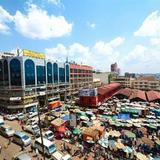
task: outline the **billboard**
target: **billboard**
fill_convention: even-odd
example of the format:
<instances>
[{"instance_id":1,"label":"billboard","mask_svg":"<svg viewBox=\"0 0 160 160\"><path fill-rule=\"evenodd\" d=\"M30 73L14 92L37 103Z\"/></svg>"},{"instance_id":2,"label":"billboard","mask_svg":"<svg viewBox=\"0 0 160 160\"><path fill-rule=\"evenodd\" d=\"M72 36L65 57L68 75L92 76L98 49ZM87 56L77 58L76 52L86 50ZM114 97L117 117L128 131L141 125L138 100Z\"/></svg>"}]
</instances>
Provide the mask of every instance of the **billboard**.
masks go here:
<instances>
[{"instance_id":1,"label":"billboard","mask_svg":"<svg viewBox=\"0 0 160 160\"><path fill-rule=\"evenodd\" d=\"M32 58L45 59L45 54L44 53L40 53L28 50L24 49L23 52L23 56L32 57Z\"/></svg>"},{"instance_id":2,"label":"billboard","mask_svg":"<svg viewBox=\"0 0 160 160\"><path fill-rule=\"evenodd\" d=\"M97 96L97 88L93 88L89 89L83 89L79 91L79 96Z\"/></svg>"}]
</instances>

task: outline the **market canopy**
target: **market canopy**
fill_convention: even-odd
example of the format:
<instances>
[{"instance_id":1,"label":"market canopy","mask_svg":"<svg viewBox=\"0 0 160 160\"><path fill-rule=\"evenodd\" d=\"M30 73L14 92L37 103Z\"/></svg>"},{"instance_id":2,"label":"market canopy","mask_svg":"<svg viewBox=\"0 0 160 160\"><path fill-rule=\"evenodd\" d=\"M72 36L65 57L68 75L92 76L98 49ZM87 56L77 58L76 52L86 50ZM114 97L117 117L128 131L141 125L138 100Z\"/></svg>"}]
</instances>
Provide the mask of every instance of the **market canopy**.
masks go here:
<instances>
[{"instance_id":1,"label":"market canopy","mask_svg":"<svg viewBox=\"0 0 160 160\"><path fill-rule=\"evenodd\" d=\"M117 141L116 146L118 149L123 149L125 147L123 143L119 142L118 143Z\"/></svg>"},{"instance_id":2,"label":"market canopy","mask_svg":"<svg viewBox=\"0 0 160 160\"><path fill-rule=\"evenodd\" d=\"M150 160L147 158L148 157L143 154L139 152L136 154L137 159L140 160Z\"/></svg>"},{"instance_id":3,"label":"market canopy","mask_svg":"<svg viewBox=\"0 0 160 160\"><path fill-rule=\"evenodd\" d=\"M119 131L113 130L109 132L109 135L113 137L120 137L121 135L121 133Z\"/></svg>"},{"instance_id":4,"label":"market canopy","mask_svg":"<svg viewBox=\"0 0 160 160\"><path fill-rule=\"evenodd\" d=\"M132 153L133 151L129 146L125 146L122 150L126 153Z\"/></svg>"},{"instance_id":5,"label":"market canopy","mask_svg":"<svg viewBox=\"0 0 160 160\"><path fill-rule=\"evenodd\" d=\"M150 139L146 137L142 137L142 141L144 145L145 144L152 148L154 146L154 142Z\"/></svg>"},{"instance_id":6,"label":"market canopy","mask_svg":"<svg viewBox=\"0 0 160 160\"><path fill-rule=\"evenodd\" d=\"M127 131L123 132L125 133L123 134L129 138L136 138L136 136L133 132L125 130Z\"/></svg>"},{"instance_id":7,"label":"market canopy","mask_svg":"<svg viewBox=\"0 0 160 160\"><path fill-rule=\"evenodd\" d=\"M108 143L109 148L112 149L116 148L116 141L113 140L109 140Z\"/></svg>"},{"instance_id":8,"label":"market canopy","mask_svg":"<svg viewBox=\"0 0 160 160\"><path fill-rule=\"evenodd\" d=\"M82 133L82 131L78 128L76 128L73 130L73 134L78 135Z\"/></svg>"}]
</instances>

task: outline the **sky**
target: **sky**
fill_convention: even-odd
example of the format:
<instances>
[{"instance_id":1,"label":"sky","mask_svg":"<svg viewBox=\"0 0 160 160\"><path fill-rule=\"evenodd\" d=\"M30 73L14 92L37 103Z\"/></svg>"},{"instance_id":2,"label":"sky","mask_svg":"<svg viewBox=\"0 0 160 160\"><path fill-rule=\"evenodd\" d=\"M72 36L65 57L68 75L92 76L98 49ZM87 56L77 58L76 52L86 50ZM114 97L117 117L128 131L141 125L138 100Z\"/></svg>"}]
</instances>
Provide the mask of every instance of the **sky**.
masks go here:
<instances>
[{"instance_id":1,"label":"sky","mask_svg":"<svg viewBox=\"0 0 160 160\"><path fill-rule=\"evenodd\" d=\"M116 61L121 70L121 73L127 72L142 73L159 73L160 69L159 65L160 61L160 0L11 0L0 0L0 52L15 52L17 48L22 49L27 49L45 53L47 59L63 61L68 57L69 61L75 61L76 63L90 65L94 67L94 69L104 71L110 71L110 65Z\"/></svg>"}]
</instances>

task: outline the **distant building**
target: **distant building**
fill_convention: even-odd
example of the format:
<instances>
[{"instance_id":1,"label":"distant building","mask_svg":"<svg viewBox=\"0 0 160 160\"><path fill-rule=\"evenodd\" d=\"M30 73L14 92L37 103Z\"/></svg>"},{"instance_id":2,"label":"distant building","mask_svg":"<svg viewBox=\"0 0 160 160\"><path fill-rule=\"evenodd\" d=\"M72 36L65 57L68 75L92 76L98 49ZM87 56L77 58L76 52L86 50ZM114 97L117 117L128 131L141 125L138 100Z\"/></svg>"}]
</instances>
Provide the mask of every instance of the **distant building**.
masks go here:
<instances>
[{"instance_id":1,"label":"distant building","mask_svg":"<svg viewBox=\"0 0 160 160\"><path fill-rule=\"evenodd\" d=\"M119 76L120 72L120 68L118 68L118 66L116 62L113 64L111 64L111 72L114 73L118 74Z\"/></svg>"},{"instance_id":2,"label":"distant building","mask_svg":"<svg viewBox=\"0 0 160 160\"><path fill-rule=\"evenodd\" d=\"M111 64L111 72L117 72L118 67L117 63L113 63L115 64Z\"/></svg>"},{"instance_id":3,"label":"distant building","mask_svg":"<svg viewBox=\"0 0 160 160\"><path fill-rule=\"evenodd\" d=\"M137 78L133 78L130 76L116 76L118 77L113 77L111 82L116 82L121 84L123 88L130 88L142 90L158 90L156 91L160 90L160 81L153 76L142 76Z\"/></svg>"},{"instance_id":4,"label":"distant building","mask_svg":"<svg viewBox=\"0 0 160 160\"><path fill-rule=\"evenodd\" d=\"M160 81L153 76L142 76L140 77L139 77L132 82L132 88L136 89L145 90L160 90Z\"/></svg>"},{"instance_id":5,"label":"distant building","mask_svg":"<svg viewBox=\"0 0 160 160\"><path fill-rule=\"evenodd\" d=\"M118 77L113 77L111 81L112 83L115 82L116 83L120 83L121 84L123 88L130 88L132 85L132 81L133 79L129 77L121 76L116 76Z\"/></svg>"},{"instance_id":6,"label":"distant building","mask_svg":"<svg viewBox=\"0 0 160 160\"><path fill-rule=\"evenodd\" d=\"M93 73L93 82L95 79L99 79L99 81L103 84L108 84L108 77L110 73L108 72L96 72L98 73Z\"/></svg>"},{"instance_id":7,"label":"distant building","mask_svg":"<svg viewBox=\"0 0 160 160\"><path fill-rule=\"evenodd\" d=\"M129 77L134 78L136 77L136 74L134 73L125 72L125 77Z\"/></svg>"}]
</instances>

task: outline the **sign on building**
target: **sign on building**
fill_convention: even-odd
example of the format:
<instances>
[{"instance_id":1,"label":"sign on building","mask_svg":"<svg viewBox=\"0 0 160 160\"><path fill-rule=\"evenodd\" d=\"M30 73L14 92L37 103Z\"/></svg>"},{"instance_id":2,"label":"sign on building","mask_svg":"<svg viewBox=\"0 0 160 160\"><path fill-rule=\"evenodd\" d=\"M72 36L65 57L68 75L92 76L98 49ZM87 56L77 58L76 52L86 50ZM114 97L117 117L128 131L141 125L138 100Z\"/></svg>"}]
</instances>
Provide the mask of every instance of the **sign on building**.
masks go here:
<instances>
[{"instance_id":1,"label":"sign on building","mask_svg":"<svg viewBox=\"0 0 160 160\"><path fill-rule=\"evenodd\" d=\"M94 88L90 89L83 89L79 91L79 96L97 96L97 88Z\"/></svg>"},{"instance_id":2,"label":"sign on building","mask_svg":"<svg viewBox=\"0 0 160 160\"><path fill-rule=\"evenodd\" d=\"M34 58L45 59L45 54L43 53L39 53L37 52L24 49L23 52L23 56L31 57Z\"/></svg>"}]
</instances>

